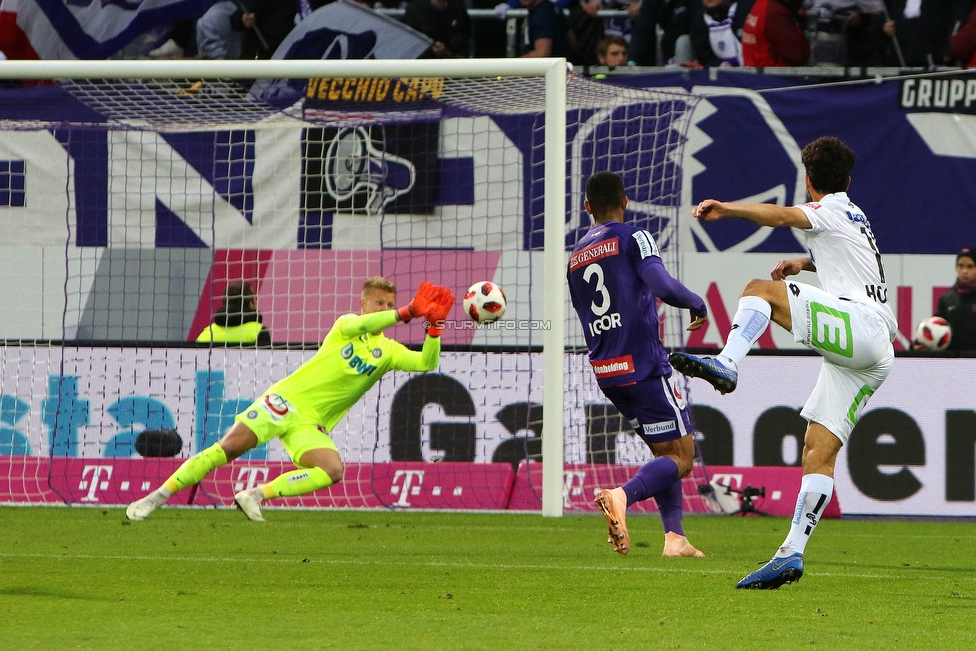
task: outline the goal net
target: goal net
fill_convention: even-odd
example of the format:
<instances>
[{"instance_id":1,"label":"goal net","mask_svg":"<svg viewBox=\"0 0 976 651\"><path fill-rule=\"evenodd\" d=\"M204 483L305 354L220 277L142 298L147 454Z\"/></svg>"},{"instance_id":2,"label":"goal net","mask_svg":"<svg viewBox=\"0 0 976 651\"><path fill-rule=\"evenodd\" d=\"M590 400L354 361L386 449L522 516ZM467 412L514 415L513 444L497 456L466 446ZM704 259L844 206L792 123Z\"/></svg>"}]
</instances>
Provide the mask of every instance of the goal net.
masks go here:
<instances>
[{"instance_id":1,"label":"goal net","mask_svg":"<svg viewBox=\"0 0 976 651\"><path fill-rule=\"evenodd\" d=\"M596 489L623 483L650 453L599 391L586 360L582 333L564 290L566 254L588 227L582 185L592 172L609 169L622 175L630 200L627 218L654 233L669 271L678 276L677 222L681 191L681 153L694 96L623 88L576 77L554 60L532 65L510 61L452 62L317 62L233 63L86 62L83 69L64 62L50 70L17 62L19 78L60 80L0 90L0 213L0 276L10 290L0 327L0 502L122 505L158 486L183 460L213 444L265 389L310 359L338 316L358 311L363 282L382 275L398 286L398 304L406 304L422 280L445 284L459 297L445 327L440 367L428 374L394 372L384 375L331 432L347 468L341 485L277 504L310 507L540 510L549 515L591 508ZM283 446L274 439L171 499L170 504L229 505L235 492L293 468ZM211 322L233 327L242 321L241 281L250 287L271 346L195 342ZM460 307L467 287L491 279L507 294L507 312L499 322L475 327ZM669 346L681 346L684 315L662 305L662 333ZM424 339L424 328L413 322L389 328L386 335L416 349ZM704 511L697 487L706 482L701 464L686 482L687 509ZM351 372L371 373L371 359L348 359Z\"/></svg>"}]
</instances>

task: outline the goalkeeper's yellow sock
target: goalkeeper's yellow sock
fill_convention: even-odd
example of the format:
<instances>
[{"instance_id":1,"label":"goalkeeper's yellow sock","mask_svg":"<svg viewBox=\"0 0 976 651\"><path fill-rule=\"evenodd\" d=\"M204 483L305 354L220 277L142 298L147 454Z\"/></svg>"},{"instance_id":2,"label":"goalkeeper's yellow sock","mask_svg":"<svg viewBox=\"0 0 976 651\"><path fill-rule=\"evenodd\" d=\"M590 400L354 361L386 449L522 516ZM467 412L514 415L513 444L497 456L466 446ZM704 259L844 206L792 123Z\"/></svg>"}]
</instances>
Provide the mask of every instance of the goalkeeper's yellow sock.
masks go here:
<instances>
[{"instance_id":1,"label":"goalkeeper's yellow sock","mask_svg":"<svg viewBox=\"0 0 976 651\"><path fill-rule=\"evenodd\" d=\"M261 486L260 488L265 499L277 497L297 496L306 494L322 488L328 487L334 483L325 471L317 467L305 469L297 469L280 475L268 483Z\"/></svg>"},{"instance_id":2,"label":"goalkeeper's yellow sock","mask_svg":"<svg viewBox=\"0 0 976 651\"><path fill-rule=\"evenodd\" d=\"M212 470L227 463L227 457L218 442L210 447L187 460L163 484L161 490L172 494L184 488L197 484Z\"/></svg>"}]
</instances>

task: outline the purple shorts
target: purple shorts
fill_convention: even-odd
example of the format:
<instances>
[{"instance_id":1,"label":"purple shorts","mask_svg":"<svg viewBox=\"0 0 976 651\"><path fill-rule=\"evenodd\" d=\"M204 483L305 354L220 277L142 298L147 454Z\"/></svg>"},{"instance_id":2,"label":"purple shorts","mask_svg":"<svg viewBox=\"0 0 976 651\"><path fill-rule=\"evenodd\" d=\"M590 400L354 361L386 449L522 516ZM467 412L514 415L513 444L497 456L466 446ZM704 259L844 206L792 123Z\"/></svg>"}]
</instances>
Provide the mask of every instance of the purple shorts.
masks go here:
<instances>
[{"instance_id":1,"label":"purple shorts","mask_svg":"<svg viewBox=\"0 0 976 651\"><path fill-rule=\"evenodd\" d=\"M602 387L602 391L646 443L659 443L674 440L692 432L692 427L686 401L680 391L676 389L669 378L658 376L631 384L606 387Z\"/></svg>"}]
</instances>

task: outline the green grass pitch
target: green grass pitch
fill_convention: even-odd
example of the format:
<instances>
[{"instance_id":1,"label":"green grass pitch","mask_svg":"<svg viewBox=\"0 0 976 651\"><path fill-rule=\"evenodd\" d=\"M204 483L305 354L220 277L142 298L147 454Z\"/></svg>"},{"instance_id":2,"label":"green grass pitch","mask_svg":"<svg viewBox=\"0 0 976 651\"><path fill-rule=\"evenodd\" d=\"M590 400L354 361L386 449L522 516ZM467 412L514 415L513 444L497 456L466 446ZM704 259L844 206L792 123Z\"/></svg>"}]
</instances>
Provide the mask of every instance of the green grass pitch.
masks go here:
<instances>
[{"instance_id":1,"label":"green grass pitch","mask_svg":"<svg viewBox=\"0 0 976 651\"><path fill-rule=\"evenodd\" d=\"M663 536L657 516L631 516L632 551L626 558L615 554L605 540L605 522L597 515L544 518L538 515L267 510L268 523L251 523L232 510L163 509L142 523L126 523L122 509L2 507L0 515L0 649L176 650L181 649L423 649L639 650L674 649L976 649L976 524L961 522L823 520L808 547L803 580L775 591L736 591L733 584L770 557L787 532L788 519L687 516L685 530L706 559L661 559Z\"/></svg>"}]
</instances>

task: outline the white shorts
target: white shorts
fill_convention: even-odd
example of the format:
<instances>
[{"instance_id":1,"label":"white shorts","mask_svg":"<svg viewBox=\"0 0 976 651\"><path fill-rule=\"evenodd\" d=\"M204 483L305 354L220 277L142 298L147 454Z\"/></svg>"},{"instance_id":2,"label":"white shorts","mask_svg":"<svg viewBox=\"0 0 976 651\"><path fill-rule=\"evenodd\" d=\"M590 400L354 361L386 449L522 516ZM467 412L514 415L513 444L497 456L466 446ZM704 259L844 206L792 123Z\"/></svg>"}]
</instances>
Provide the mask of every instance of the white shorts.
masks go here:
<instances>
[{"instance_id":1,"label":"white shorts","mask_svg":"<svg viewBox=\"0 0 976 651\"><path fill-rule=\"evenodd\" d=\"M881 385L892 369L894 354L887 326L882 318L868 306L835 297L813 286L793 281L786 281L794 339L820 354L824 359L816 386L801 411L801 417L825 427L845 444L864 409L868 399Z\"/></svg>"}]
</instances>

